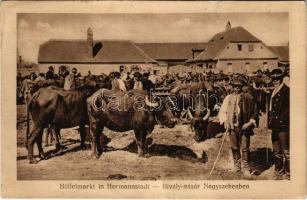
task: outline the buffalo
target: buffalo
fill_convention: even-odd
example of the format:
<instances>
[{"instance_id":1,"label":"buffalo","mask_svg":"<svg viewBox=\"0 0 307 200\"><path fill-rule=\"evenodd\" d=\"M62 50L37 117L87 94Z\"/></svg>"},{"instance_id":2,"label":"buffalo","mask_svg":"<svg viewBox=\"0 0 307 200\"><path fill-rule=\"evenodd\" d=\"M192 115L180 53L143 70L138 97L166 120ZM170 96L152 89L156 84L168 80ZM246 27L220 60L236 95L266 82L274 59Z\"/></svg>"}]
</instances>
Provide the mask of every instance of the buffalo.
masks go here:
<instances>
[{"instance_id":1,"label":"buffalo","mask_svg":"<svg viewBox=\"0 0 307 200\"><path fill-rule=\"evenodd\" d=\"M92 156L98 158L102 152L102 149L100 143L100 137L105 126L112 131L121 132L134 130L138 153L139 156L143 156L147 149L146 140L146 136L150 134L158 122L171 128L175 125L176 121L165 99L160 98L152 102L153 96L148 93L149 92L138 90L131 90L127 92L116 91L101 89L96 92L90 97L87 100L90 131L92 139Z\"/></svg>"},{"instance_id":2,"label":"buffalo","mask_svg":"<svg viewBox=\"0 0 307 200\"><path fill-rule=\"evenodd\" d=\"M96 83L91 81L90 81L79 87L74 90L66 91L62 89L58 88L50 87L40 89L32 96L28 105L27 114L27 140L28 158L30 163L33 164L37 163L33 156L33 146L36 141L37 144L40 158L44 159L45 157L42 146L42 142L43 130L49 126L56 131L56 135L59 135L60 130L64 128L69 128L73 127L80 126L81 147L85 147L85 126L88 122L86 100L88 97L96 91ZM33 121L33 125L31 131L29 131L29 120L30 114Z\"/></svg>"}]
</instances>

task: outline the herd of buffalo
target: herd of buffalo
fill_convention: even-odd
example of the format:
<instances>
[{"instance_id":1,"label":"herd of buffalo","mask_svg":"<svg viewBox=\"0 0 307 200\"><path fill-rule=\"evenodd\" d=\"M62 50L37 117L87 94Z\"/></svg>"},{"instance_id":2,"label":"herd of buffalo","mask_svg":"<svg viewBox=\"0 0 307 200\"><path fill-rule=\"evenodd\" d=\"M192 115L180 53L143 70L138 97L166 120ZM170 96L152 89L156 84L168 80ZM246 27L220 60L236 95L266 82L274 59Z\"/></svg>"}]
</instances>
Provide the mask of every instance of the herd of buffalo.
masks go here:
<instances>
[{"instance_id":1,"label":"herd of buffalo","mask_svg":"<svg viewBox=\"0 0 307 200\"><path fill-rule=\"evenodd\" d=\"M35 91L27 103L27 124L26 145L28 152L28 159L31 164L38 163L33 154L34 145L36 142L38 149L40 158L45 160L45 155L42 147L43 133L45 128L52 129L56 134L58 148L59 144L60 129L70 128L79 126L80 134L81 147L84 148L86 135L85 130L85 125L89 126L91 138L91 152L93 157L99 157L102 153L102 145L107 144L109 139L103 133L104 127L116 132L122 132L132 130L134 131L138 155L143 156L147 149L147 136L151 134L156 124L160 124L170 128L174 127L181 112L188 110L191 117L190 124L193 131L195 132L194 139L198 142L206 139L206 130L208 126L209 117L216 115L220 104L228 92L227 86L232 77L226 75L221 79L211 79L208 75L206 78L200 79L188 83L178 80L176 84L171 83L167 85L169 93L166 95L158 95L153 91L139 90L129 89L125 92L111 90L110 80L109 76L99 80L91 79L87 79L79 83L75 89L71 90L65 90L61 87L63 83L57 80L47 80L38 82L35 86ZM265 84L265 80L262 76L256 79L246 76L247 84L246 88L255 98L261 110L265 112L266 98L266 93L254 86L261 84ZM33 122L30 128L30 118ZM163 85L157 86L155 87L163 87ZM105 140L103 144L100 141Z\"/></svg>"}]
</instances>

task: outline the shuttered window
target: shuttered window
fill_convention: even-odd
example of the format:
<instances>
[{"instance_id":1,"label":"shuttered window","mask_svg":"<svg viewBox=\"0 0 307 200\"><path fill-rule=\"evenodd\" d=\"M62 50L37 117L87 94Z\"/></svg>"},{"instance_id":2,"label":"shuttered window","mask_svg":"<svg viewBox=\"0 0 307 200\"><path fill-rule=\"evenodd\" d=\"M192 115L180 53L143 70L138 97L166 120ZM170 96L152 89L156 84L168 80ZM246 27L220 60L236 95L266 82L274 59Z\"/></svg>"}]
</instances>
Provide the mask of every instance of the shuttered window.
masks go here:
<instances>
[{"instance_id":1,"label":"shuttered window","mask_svg":"<svg viewBox=\"0 0 307 200\"><path fill-rule=\"evenodd\" d=\"M250 44L248 47L250 52L254 50L254 48L253 44Z\"/></svg>"},{"instance_id":2,"label":"shuttered window","mask_svg":"<svg viewBox=\"0 0 307 200\"><path fill-rule=\"evenodd\" d=\"M241 51L242 49L242 44L238 44L237 48L238 46L238 51Z\"/></svg>"}]
</instances>

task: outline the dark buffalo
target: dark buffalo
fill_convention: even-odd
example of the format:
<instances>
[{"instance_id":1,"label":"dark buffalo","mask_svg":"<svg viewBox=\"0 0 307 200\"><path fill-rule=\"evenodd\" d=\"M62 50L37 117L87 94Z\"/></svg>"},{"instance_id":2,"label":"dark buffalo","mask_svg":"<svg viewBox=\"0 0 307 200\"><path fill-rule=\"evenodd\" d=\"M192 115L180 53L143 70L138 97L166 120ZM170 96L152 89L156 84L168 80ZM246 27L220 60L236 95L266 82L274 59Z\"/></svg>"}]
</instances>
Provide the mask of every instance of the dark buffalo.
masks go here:
<instances>
[{"instance_id":1,"label":"dark buffalo","mask_svg":"<svg viewBox=\"0 0 307 200\"><path fill-rule=\"evenodd\" d=\"M169 127L174 127L176 120L164 101L160 99L160 102L153 102L149 100L149 96L147 92L143 91L132 90L128 92L114 91L102 89L96 92L90 97L87 100L88 111L90 126L90 131L92 138L92 156L99 157L100 153L102 153L102 149L99 141L104 127L117 132L122 132L132 130L134 130L139 157L143 155L147 148L146 144L146 136L152 132L155 125L159 122Z\"/></svg>"},{"instance_id":2,"label":"dark buffalo","mask_svg":"<svg viewBox=\"0 0 307 200\"><path fill-rule=\"evenodd\" d=\"M35 142L38 144L39 155L42 159L45 158L44 153L42 147L42 137L44 128L51 126L55 131L58 136L61 128L69 128L73 127L80 126L81 147L85 146L84 145L85 139L85 126L88 122L86 100L90 95L94 93L95 89L95 82L89 82L71 91L66 91L62 89L48 88L42 88L37 91L32 97L28 105L27 118L28 116L27 125L27 138L28 158L30 163L37 163L33 156L33 146ZM33 126L29 135L29 117L30 113L33 121Z\"/></svg>"},{"instance_id":3,"label":"dark buffalo","mask_svg":"<svg viewBox=\"0 0 307 200\"><path fill-rule=\"evenodd\" d=\"M224 93L217 89L219 88L214 87L209 83L205 81L201 81L203 82L194 83L187 85L180 85L173 89L171 91L175 98L171 98L176 106L177 111L181 112L184 110L188 110L188 114L190 115L191 120L190 124L192 129L195 133L194 139L198 142L206 138L205 134L207 130L209 118L211 116L216 105L220 103L220 99L222 95L219 93Z\"/></svg>"},{"instance_id":4,"label":"dark buffalo","mask_svg":"<svg viewBox=\"0 0 307 200\"><path fill-rule=\"evenodd\" d=\"M200 91L199 94L195 95L191 112L193 117L190 124L192 129L195 133L194 137L195 141L199 142L207 138L207 134L206 136L209 121L209 117L212 115L212 111L217 102L217 101L214 96L212 96L213 93L206 91L207 92Z\"/></svg>"}]
</instances>

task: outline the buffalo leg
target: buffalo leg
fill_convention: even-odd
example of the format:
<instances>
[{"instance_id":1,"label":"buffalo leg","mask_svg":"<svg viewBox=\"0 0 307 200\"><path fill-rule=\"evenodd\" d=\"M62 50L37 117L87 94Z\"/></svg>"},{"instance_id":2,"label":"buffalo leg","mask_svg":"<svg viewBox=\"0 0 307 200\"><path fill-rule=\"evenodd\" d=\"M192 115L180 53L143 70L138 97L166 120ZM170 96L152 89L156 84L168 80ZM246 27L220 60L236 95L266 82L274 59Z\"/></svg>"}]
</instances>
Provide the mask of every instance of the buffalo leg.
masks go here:
<instances>
[{"instance_id":1,"label":"buffalo leg","mask_svg":"<svg viewBox=\"0 0 307 200\"><path fill-rule=\"evenodd\" d=\"M39 156L42 160L45 159L45 155L42 147L42 142L43 134L39 134L36 140L37 145L39 153Z\"/></svg>"},{"instance_id":2,"label":"buffalo leg","mask_svg":"<svg viewBox=\"0 0 307 200\"><path fill-rule=\"evenodd\" d=\"M92 154L91 152L91 157L99 158L99 155L97 151L97 145L99 141L98 133L99 129L98 129L99 127L97 126L99 126L96 120L91 118L90 116L90 131L92 142L91 146Z\"/></svg>"},{"instance_id":3,"label":"buffalo leg","mask_svg":"<svg viewBox=\"0 0 307 200\"><path fill-rule=\"evenodd\" d=\"M34 125L32 130L29 136L28 141L28 155L29 163L32 164L36 164L37 162L34 158L33 154L33 150L34 142L38 139L36 138L40 135L38 134L42 134L43 128L38 126Z\"/></svg>"},{"instance_id":4,"label":"buffalo leg","mask_svg":"<svg viewBox=\"0 0 307 200\"><path fill-rule=\"evenodd\" d=\"M134 130L135 134L137 147L138 155L139 156L143 156L144 154L144 150L147 150L147 148L145 149L146 138L147 132L143 130Z\"/></svg>"},{"instance_id":5,"label":"buffalo leg","mask_svg":"<svg viewBox=\"0 0 307 200\"><path fill-rule=\"evenodd\" d=\"M60 143L60 129L56 128L52 128L52 129L54 132L54 133L56 140L56 150L58 151L64 148Z\"/></svg>"},{"instance_id":6,"label":"buffalo leg","mask_svg":"<svg viewBox=\"0 0 307 200\"><path fill-rule=\"evenodd\" d=\"M86 149L85 141L86 137L85 125L81 125L79 126L80 136L80 140L81 144L80 142L80 148L82 149Z\"/></svg>"},{"instance_id":7,"label":"buffalo leg","mask_svg":"<svg viewBox=\"0 0 307 200\"><path fill-rule=\"evenodd\" d=\"M50 132L49 128L46 129L45 138L45 147L49 146L49 138Z\"/></svg>"},{"instance_id":8,"label":"buffalo leg","mask_svg":"<svg viewBox=\"0 0 307 200\"><path fill-rule=\"evenodd\" d=\"M101 139L100 141L102 135L105 135L101 132L103 131L103 127L99 125L97 127L96 143L97 147L96 145L97 150L97 154L98 156L103 153L101 142L100 143Z\"/></svg>"}]
</instances>

